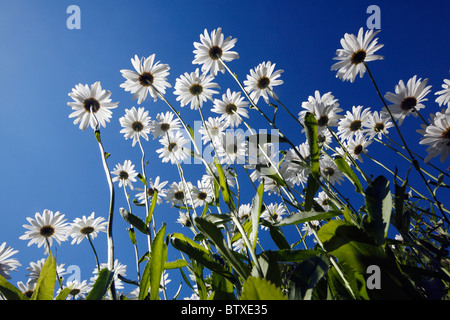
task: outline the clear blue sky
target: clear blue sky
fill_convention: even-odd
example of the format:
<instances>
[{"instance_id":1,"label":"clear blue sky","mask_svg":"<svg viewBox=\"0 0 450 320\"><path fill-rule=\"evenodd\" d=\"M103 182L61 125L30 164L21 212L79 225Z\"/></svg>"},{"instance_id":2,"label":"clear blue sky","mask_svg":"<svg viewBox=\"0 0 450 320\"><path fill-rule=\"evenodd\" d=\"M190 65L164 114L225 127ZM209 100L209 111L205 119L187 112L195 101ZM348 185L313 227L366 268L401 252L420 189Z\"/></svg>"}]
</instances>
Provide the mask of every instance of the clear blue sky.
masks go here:
<instances>
[{"instance_id":1,"label":"clear blue sky","mask_svg":"<svg viewBox=\"0 0 450 320\"><path fill-rule=\"evenodd\" d=\"M25 231L26 218L46 209L63 212L69 221L92 212L106 217L109 195L96 141L91 130L81 132L68 117L71 111L67 104L70 99L67 95L76 83L90 84L101 80L102 87L112 92L111 100L120 102L109 125L101 131L105 148L112 155L108 160L111 170L118 163L130 158L139 167L140 151L120 134L119 118L124 115L124 109L138 105L119 85L125 81L118 70L131 68L130 57L155 54L156 59L171 66L169 81L173 87L176 79L181 73L194 71L193 43L203 31L222 27L224 35L238 38L235 49L241 57L229 66L243 80L250 69L262 62L270 60L286 71L280 77L285 83L276 89L281 101L295 114L299 113L301 103L317 90L323 93L332 91L344 110L350 110L352 105L371 106L374 111L382 108L367 74L352 84L340 81L330 69L344 33L356 33L361 26L366 27L368 5L375 4L381 8L381 32L378 37L385 46L378 52L386 59L369 64L382 92L392 91L400 79L407 80L416 74L422 78L429 78L432 88L425 115L438 110L434 95L445 78L450 78L450 44L448 37L450 26L450 4L446 1L217 1L27 1L19 0L0 2L0 126L2 178L0 184L0 243L4 242L20 252L14 256L23 264L18 273L13 273L12 283L23 280L29 263L44 257L43 250L18 239ZM58 248L58 261L67 265L76 264L82 266L82 279L89 279L95 264L87 241L78 246L71 246L69 242ZM134 254L125 229L127 225L116 212L114 225L116 257L128 266L127 276L134 278ZM146 174L150 177L161 175L164 180L177 181L176 170L169 164L162 164L153 150L160 147L155 140L146 144L150 165ZM402 125L414 149L425 155L423 146L417 145L420 137L414 130L420 125L418 118L411 118ZM158 222L168 222L168 232L184 232L176 222L178 210L157 210ZM67 8L72 3L81 8L81 30L70 30L66 28ZM305 139L293 122L280 110L279 119L286 119L280 126L298 144ZM158 112L168 110L163 102L148 100L143 104L154 118ZM228 75L220 73L217 78L224 93L228 86L233 90L239 89ZM101 261L106 262L106 236L102 235L95 242ZM197 113L185 107L182 111L188 122L199 117ZM117 208L126 206L122 191L117 186ZM254 127L262 123L259 115L253 112L249 116ZM192 182L200 177L192 166L186 169ZM177 289L179 280L172 280L168 296ZM397 162L401 174L407 172L405 163ZM166 96L176 105L172 89ZM178 259L177 253L169 252L169 260ZM441 165L437 158L432 162L447 168L448 163ZM368 150L382 160L382 154ZM249 194L244 202L250 202L253 194ZM374 174L384 173L377 168Z\"/></svg>"}]
</instances>

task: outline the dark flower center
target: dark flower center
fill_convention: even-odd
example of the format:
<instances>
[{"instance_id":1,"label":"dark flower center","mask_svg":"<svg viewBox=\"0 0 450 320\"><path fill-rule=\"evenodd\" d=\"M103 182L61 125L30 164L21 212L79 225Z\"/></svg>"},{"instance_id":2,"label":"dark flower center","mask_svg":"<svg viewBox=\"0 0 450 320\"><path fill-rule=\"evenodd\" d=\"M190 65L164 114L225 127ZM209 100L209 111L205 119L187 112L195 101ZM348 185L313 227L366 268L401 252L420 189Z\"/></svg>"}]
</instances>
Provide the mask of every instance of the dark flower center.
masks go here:
<instances>
[{"instance_id":1,"label":"dark flower center","mask_svg":"<svg viewBox=\"0 0 450 320\"><path fill-rule=\"evenodd\" d=\"M236 110L237 112L237 108L236 105L232 104L228 104L225 108L225 112L230 115L233 115Z\"/></svg>"},{"instance_id":2,"label":"dark flower center","mask_svg":"<svg viewBox=\"0 0 450 320\"><path fill-rule=\"evenodd\" d=\"M80 289L73 289L68 293L73 296L74 296L80 293Z\"/></svg>"},{"instance_id":3,"label":"dark flower center","mask_svg":"<svg viewBox=\"0 0 450 320\"><path fill-rule=\"evenodd\" d=\"M351 123L349 127L351 131L356 131L360 129L362 125L362 124L361 120L356 120L352 122Z\"/></svg>"},{"instance_id":4,"label":"dark flower center","mask_svg":"<svg viewBox=\"0 0 450 320\"><path fill-rule=\"evenodd\" d=\"M171 151L169 152L176 151L177 145L177 144L173 142L168 145L168 150Z\"/></svg>"},{"instance_id":5,"label":"dark flower center","mask_svg":"<svg viewBox=\"0 0 450 320\"><path fill-rule=\"evenodd\" d=\"M199 200L205 200L207 198L207 194L204 192L200 192L197 197Z\"/></svg>"},{"instance_id":6,"label":"dark flower center","mask_svg":"<svg viewBox=\"0 0 450 320\"><path fill-rule=\"evenodd\" d=\"M46 237L46 238L50 237L54 234L55 230L54 230L53 226L49 225L46 225L40 228L40 235Z\"/></svg>"},{"instance_id":7,"label":"dark flower center","mask_svg":"<svg viewBox=\"0 0 450 320\"><path fill-rule=\"evenodd\" d=\"M190 93L195 96L196 96L200 95L203 91L203 89L202 85L198 84L193 84L189 89Z\"/></svg>"},{"instance_id":8,"label":"dark flower center","mask_svg":"<svg viewBox=\"0 0 450 320\"><path fill-rule=\"evenodd\" d=\"M401 109L406 111L411 109L415 107L417 105L417 101L415 97L406 97L401 103Z\"/></svg>"},{"instance_id":9,"label":"dark flower center","mask_svg":"<svg viewBox=\"0 0 450 320\"><path fill-rule=\"evenodd\" d=\"M363 150L363 149L362 145L359 145L355 147L354 150L355 155L359 155Z\"/></svg>"},{"instance_id":10,"label":"dark flower center","mask_svg":"<svg viewBox=\"0 0 450 320\"><path fill-rule=\"evenodd\" d=\"M326 176L333 176L335 172L335 170L333 168L329 167L323 169L323 174Z\"/></svg>"},{"instance_id":11,"label":"dark flower center","mask_svg":"<svg viewBox=\"0 0 450 320\"><path fill-rule=\"evenodd\" d=\"M122 180L124 180L128 179L129 176L127 172L125 171L121 171L119 174L119 178Z\"/></svg>"},{"instance_id":12,"label":"dark flower center","mask_svg":"<svg viewBox=\"0 0 450 320\"><path fill-rule=\"evenodd\" d=\"M385 126L383 123L377 123L374 127L374 131L377 132L382 132L384 130Z\"/></svg>"},{"instance_id":13,"label":"dark flower center","mask_svg":"<svg viewBox=\"0 0 450 320\"><path fill-rule=\"evenodd\" d=\"M135 132L139 132L143 130L144 126L140 121L136 121L134 122L133 122L131 126L132 128Z\"/></svg>"},{"instance_id":14,"label":"dark flower center","mask_svg":"<svg viewBox=\"0 0 450 320\"><path fill-rule=\"evenodd\" d=\"M83 106L87 112L91 112L91 108L94 114L95 113L100 109L100 104L96 99L92 98L88 98L84 100L84 104Z\"/></svg>"},{"instance_id":15,"label":"dark flower center","mask_svg":"<svg viewBox=\"0 0 450 320\"><path fill-rule=\"evenodd\" d=\"M170 124L166 123L162 123L160 126L160 129L163 131L168 131L170 128Z\"/></svg>"},{"instance_id":16,"label":"dark flower center","mask_svg":"<svg viewBox=\"0 0 450 320\"><path fill-rule=\"evenodd\" d=\"M320 117L317 121L318 122L318 126L323 126L327 125L327 124L329 120L328 116L326 115L324 115Z\"/></svg>"},{"instance_id":17,"label":"dark flower center","mask_svg":"<svg viewBox=\"0 0 450 320\"><path fill-rule=\"evenodd\" d=\"M157 190L154 189L154 188L151 188L147 189L147 195L150 197L152 197Z\"/></svg>"},{"instance_id":18,"label":"dark flower center","mask_svg":"<svg viewBox=\"0 0 450 320\"><path fill-rule=\"evenodd\" d=\"M210 48L209 53L210 58L214 60L218 60L221 57L223 52L221 48L217 46L214 46Z\"/></svg>"},{"instance_id":19,"label":"dark flower center","mask_svg":"<svg viewBox=\"0 0 450 320\"><path fill-rule=\"evenodd\" d=\"M153 75L148 72L143 72L139 77L139 81L141 85L146 87L151 85L153 83L154 79Z\"/></svg>"},{"instance_id":20,"label":"dark flower center","mask_svg":"<svg viewBox=\"0 0 450 320\"><path fill-rule=\"evenodd\" d=\"M175 199L179 200L183 200L184 199L184 195L183 191L177 191L174 195Z\"/></svg>"},{"instance_id":21,"label":"dark flower center","mask_svg":"<svg viewBox=\"0 0 450 320\"><path fill-rule=\"evenodd\" d=\"M29 298L31 298L32 295L34 291L33 290L29 290L25 292L24 295Z\"/></svg>"},{"instance_id":22,"label":"dark flower center","mask_svg":"<svg viewBox=\"0 0 450 320\"><path fill-rule=\"evenodd\" d=\"M450 127L449 127L444 131L442 132L442 136L441 134L442 139L450 139Z\"/></svg>"},{"instance_id":23,"label":"dark flower center","mask_svg":"<svg viewBox=\"0 0 450 320\"><path fill-rule=\"evenodd\" d=\"M351 58L351 63L354 64L358 64L364 61L364 60L366 56L366 52L363 50L359 50L354 53L353 54Z\"/></svg>"},{"instance_id":24,"label":"dark flower center","mask_svg":"<svg viewBox=\"0 0 450 320\"><path fill-rule=\"evenodd\" d=\"M93 232L94 232L95 228L94 230L94 227L90 226L85 226L87 227L84 227L80 229L80 233L83 234L87 235Z\"/></svg>"},{"instance_id":25,"label":"dark flower center","mask_svg":"<svg viewBox=\"0 0 450 320\"><path fill-rule=\"evenodd\" d=\"M270 83L270 79L264 76L260 78L257 83L257 87L262 90L262 89L266 89L269 85Z\"/></svg>"}]
</instances>

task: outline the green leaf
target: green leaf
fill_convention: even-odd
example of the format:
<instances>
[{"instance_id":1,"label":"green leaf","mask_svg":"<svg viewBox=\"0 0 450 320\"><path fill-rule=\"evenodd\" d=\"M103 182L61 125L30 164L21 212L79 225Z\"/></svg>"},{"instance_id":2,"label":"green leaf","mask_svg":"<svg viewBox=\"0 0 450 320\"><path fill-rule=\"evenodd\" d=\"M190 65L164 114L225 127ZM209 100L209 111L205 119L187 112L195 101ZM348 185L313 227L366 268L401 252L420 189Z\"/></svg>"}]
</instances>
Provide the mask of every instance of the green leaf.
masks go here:
<instances>
[{"instance_id":1,"label":"green leaf","mask_svg":"<svg viewBox=\"0 0 450 320\"><path fill-rule=\"evenodd\" d=\"M157 203L158 194L157 190L154 190L154 192L152 196L152 200L150 206L149 211L147 214L145 223L147 224L148 226L151 221L153 213Z\"/></svg>"},{"instance_id":2,"label":"green leaf","mask_svg":"<svg viewBox=\"0 0 450 320\"><path fill-rule=\"evenodd\" d=\"M31 297L31 300L53 300L56 278L56 261L50 250L48 257L45 262L42 268L39 275L36 286Z\"/></svg>"},{"instance_id":3,"label":"green leaf","mask_svg":"<svg viewBox=\"0 0 450 320\"><path fill-rule=\"evenodd\" d=\"M194 220L195 224L199 230L199 231L208 236L210 240L212 240L218 250L222 256L224 256L235 269L244 279L248 276L249 272L248 268L239 258L236 252L229 248L223 235L219 229L212 223L200 217L196 217Z\"/></svg>"},{"instance_id":4,"label":"green leaf","mask_svg":"<svg viewBox=\"0 0 450 320\"><path fill-rule=\"evenodd\" d=\"M370 219L367 227L371 230L375 238L376 243L380 245L383 244L387 235L392 211L392 199L389 182L384 176L378 176L375 180L371 182L366 190L365 202L367 211Z\"/></svg>"},{"instance_id":5,"label":"green leaf","mask_svg":"<svg viewBox=\"0 0 450 320\"><path fill-rule=\"evenodd\" d=\"M208 214L203 217L203 218L213 223L217 226L222 225L232 220L230 216L227 214Z\"/></svg>"},{"instance_id":6,"label":"green leaf","mask_svg":"<svg viewBox=\"0 0 450 320\"><path fill-rule=\"evenodd\" d=\"M283 262L300 262L311 257L318 255L323 253L323 251L311 249L306 250L296 249L295 250L291 249L281 249L279 250L271 251L273 250L267 250L264 252L268 255L272 256L276 261Z\"/></svg>"},{"instance_id":7,"label":"green leaf","mask_svg":"<svg viewBox=\"0 0 450 320\"><path fill-rule=\"evenodd\" d=\"M251 236L252 234L252 239L250 239L250 243L251 242L253 247L253 251L255 251L258 237L259 223L261 213L262 201L264 190L264 182L262 182L259 186L257 190L257 194L255 196L252 201L251 211L252 231Z\"/></svg>"},{"instance_id":8,"label":"green leaf","mask_svg":"<svg viewBox=\"0 0 450 320\"><path fill-rule=\"evenodd\" d=\"M185 253L193 260L204 266L212 271L216 272L222 275L235 284L237 278L227 269L213 258L211 256L204 248L200 246L190 239L185 237L177 236L172 235L171 239L171 243L176 249L181 251Z\"/></svg>"},{"instance_id":9,"label":"green leaf","mask_svg":"<svg viewBox=\"0 0 450 320\"><path fill-rule=\"evenodd\" d=\"M396 228L401 232L407 232L409 228L410 222L410 217L409 212L404 210L404 205L406 189L408 184L408 179L406 178L402 185L398 185L396 180L394 180L395 188L394 205L395 209L395 213L394 217L393 222Z\"/></svg>"},{"instance_id":10,"label":"green leaf","mask_svg":"<svg viewBox=\"0 0 450 320\"><path fill-rule=\"evenodd\" d=\"M312 207L314 202L314 198L319 188L319 184L316 178L315 179L312 173L308 175L306 188L305 201L304 210L306 211L310 211Z\"/></svg>"},{"instance_id":11,"label":"green leaf","mask_svg":"<svg viewBox=\"0 0 450 320\"><path fill-rule=\"evenodd\" d=\"M272 239L279 249L291 249L289 242L286 239L282 231L279 227L273 225L273 224L266 220L262 219L261 221L261 225L262 225L269 228L269 232Z\"/></svg>"},{"instance_id":12,"label":"green leaf","mask_svg":"<svg viewBox=\"0 0 450 320\"><path fill-rule=\"evenodd\" d=\"M147 185L147 181L144 176L140 173L138 173L137 177L143 184L145 186Z\"/></svg>"},{"instance_id":13,"label":"green leaf","mask_svg":"<svg viewBox=\"0 0 450 320\"><path fill-rule=\"evenodd\" d=\"M309 147L310 157L310 166L311 172L314 178L319 179L320 169L319 158L320 152L318 143L317 126L317 121L313 113L307 112L305 116L305 126L307 139Z\"/></svg>"},{"instance_id":14,"label":"green leaf","mask_svg":"<svg viewBox=\"0 0 450 320\"><path fill-rule=\"evenodd\" d=\"M208 298L211 300L235 300L236 298L234 294L234 287L232 283L231 283L225 278L219 274L215 272L212 272L211 279L212 295Z\"/></svg>"},{"instance_id":15,"label":"green leaf","mask_svg":"<svg viewBox=\"0 0 450 320\"><path fill-rule=\"evenodd\" d=\"M70 287L66 287L62 290L59 293L56 297L55 300L65 300L71 291L73 289Z\"/></svg>"},{"instance_id":16,"label":"green leaf","mask_svg":"<svg viewBox=\"0 0 450 320\"><path fill-rule=\"evenodd\" d=\"M96 139L100 144L101 142L101 135L99 130L95 130L94 132Z\"/></svg>"},{"instance_id":17,"label":"green leaf","mask_svg":"<svg viewBox=\"0 0 450 320\"><path fill-rule=\"evenodd\" d=\"M170 261L172 262L166 262L164 265L164 270L176 269L186 267L189 265L187 261L182 259L178 259L180 260Z\"/></svg>"},{"instance_id":18,"label":"green leaf","mask_svg":"<svg viewBox=\"0 0 450 320\"><path fill-rule=\"evenodd\" d=\"M161 279L164 269L165 262L167 261L167 247L164 240L165 236L166 225L167 224L163 223L162 227L157 233L153 242L151 246L151 254L149 263L150 265L150 300L159 300L159 291Z\"/></svg>"},{"instance_id":19,"label":"green leaf","mask_svg":"<svg viewBox=\"0 0 450 320\"><path fill-rule=\"evenodd\" d=\"M240 300L287 300L286 296L282 293L281 289L277 287L272 283L262 278L248 277L244 283L242 292Z\"/></svg>"},{"instance_id":20,"label":"green leaf","mask_svg":"<svg viewBox=\"0 0 450 320\"><path fill-rule=\"evenodd\" d=\"M336 164L339 170L343 172L350 181L352 182L356 189L356 192L363 194L364 192L363 188L357 176L350 166L349 165L341 156L337 155L336 157L335 155L334 161Z\"/></svg>"},{"instance_id":21,"label":"green leaf","mask_svg":"<svg viewBox=\"0 0 450 320\"><path fill-rule=\"evenodd\" d=\"M8 300L29 300L21 291L9 282L2 276L0 274L0 293Z\"/></svg>"},{"instance_id":22,"label":"green leaf","mask_svg":"<svg viewBox=\"0 0 450 320\"><path fill-rule=\"evenodd\" d=\"M139 289L139 293L138 300L145 300L148 295L150 286L150 270L151 266L150 261L148 261L144 268L142 275L140 284ZM152 253L148 254L151 255L151 254Z\"/></svg>"},{"instance_id":23,"label":"green leaf","mask_svg":"<svg viewBox=\"0 0 450 320\"><path fill-rule=\"evenodd\" d=\"M344 214L340 211L330 211L324 212L311 211L307 212L299 212L291 215L283 219L274 225L279 227L289 225L303 223L316 220L323 220L332 218Z\"/></svg>"},{"instance_id":24,"label":"green leaf","mask_svg":"<svg viewBox=\"0 0 450 320\"><path fill-rule=\"evenodd\" d=\"M106 268L100 270L98 277L89 293L86 298L86 300L102 300L110 286L114 278L114 273L109 270Z\"/></svg>"},{"instance_id":25,"label":"green leaf","mask_svg":"<svg viewBox=\"0 0 450 320\"><path fill-rule=\"evenodd\" d=\"M231 195L228 184L226 180L224 172L222 167L216 158L214 160L218 173L219 181L219 185L222 192L222 196L224 201L227 205L231 211L236 211L236 208Z\"/></svg>"},{"instance_id":26,"label":"green leaf","mask_svg":"<svg viewBox=\"0 0 450 320\"><path fill-rule=\"evenodd\" d=\"M149 227L145 224L146 223L142 220L137 216L133 214L128 212L125 208L120 208L119 211L123 219L127 222L135 227L141 232L147 235L149 232Z\"/></svg>"}]
</instances>

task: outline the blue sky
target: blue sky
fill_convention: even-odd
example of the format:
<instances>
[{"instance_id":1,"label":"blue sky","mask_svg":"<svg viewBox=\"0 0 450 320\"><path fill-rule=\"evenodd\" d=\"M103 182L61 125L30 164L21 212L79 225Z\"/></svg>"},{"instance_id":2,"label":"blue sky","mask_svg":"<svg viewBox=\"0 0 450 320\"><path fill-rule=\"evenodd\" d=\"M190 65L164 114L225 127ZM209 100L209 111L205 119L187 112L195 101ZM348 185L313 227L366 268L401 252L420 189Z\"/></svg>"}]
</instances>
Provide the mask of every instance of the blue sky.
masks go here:
<instances>
[{"instance_id":1,"label":"blue sky","mask_svg":"<svg viewBox=\"0 0 450 320\"><path fill-rule=\"evenodd\" d=\"M13 273L12 283L23 280L29 263L44 257L43 250L18 239L25 231L26 218L46 209L63 212L69 221L95 211L97 216L106 216L109 195L96 141L91 130L81 132L69 117L68 94L77 83L90 84L100 80L103 88L112 91L111 100L120 102L109 125L101 131L105 149L112 155L108 160L111 171L117 163L130 159L139 167L140 151L121 135L119 120L126 108L139 107L119 85L125 81L118 70L132 68L130 60L134 55L145 56L155 53L156 59L171 66L169 81L173 87L179 74L195 71L193 45L205 28L210 31L221 26L224 34L238 39L235 49L241 57L228 65L243 81L250 69L265 61L275 62L284 72L281 78L285 83L276 89L281 101L296 115L302 103L318 89L322 94L331 90L345 111L359 104L378 110L382 107L367 74L353 84L339 80L330 68L344 33L356 33L361 26L366 27L368 5L377 4L381 10L381 32L378 37L385 46L378 52L386 59L369 64L383 94L393 90L400 79L406 81L413 76L428 78L432 88L424 115L438 111L434 95L450 72L450 44L446 35L450 29L450 4L445 1L283 1L94 1L19 1L0 2L0 98L0 137L2 145L0 194L1 204L0 243L5 242L20 252L14 256L23 264L18 273ZM67 242L58 249L58 260L66 266L76 264L82 266L82 279L88 279L95 265L88 243L84 241L80 246L72 246ZM125 230L127 226L116 211L115 224L116 257L128 267L127 276L134 278L134 255ZM150 163L147 174L150 178L159 175L170 182L178 180L175 168L161 162L153 151L158 147L157 140L145 143ZM409 118L402 126L413 149L425 156L425 148L417 143L421 137L415 131L420 124L419 118ZM294 122L280 110L280 126L295 143L301 143L305 139ZM157 213L158 222L168 222L168 232L185 232L176 222L178 211L163 207ZM70 30L66 27L67 7L73 3L81 8L81 30ZM406 174L407 165L375 150L369 152L381 160L398 166L400 173ZM167 108L164 102L148 100L142 105L148 109L152 118ZM219 74L216 79L221 86L221 94L228 88L239 90L228 74ZM102 235L95 242L101 260L106 262L106 237ZM185 107L181 113L188 122L198 119L199 114ZM192 165L186 169L189 180L196 181L200 167ZM251 124L255 127L266 125L258 114L250 113ZM120 189L116 185L117 193L116 209L126 205ZM168 90L167 97L177 106L172 90ZM170 293L178 287L179 280L173 280ZM169 260L180 258L175 253L169 252ZM445 169L449 163L440 164L437 158L433 162ZM374 176L384 172L378 168L373 168ZM251 202L252 193L242 202ZM270 107L264 108L270 115Z\"/></svg>"}]
</instances>

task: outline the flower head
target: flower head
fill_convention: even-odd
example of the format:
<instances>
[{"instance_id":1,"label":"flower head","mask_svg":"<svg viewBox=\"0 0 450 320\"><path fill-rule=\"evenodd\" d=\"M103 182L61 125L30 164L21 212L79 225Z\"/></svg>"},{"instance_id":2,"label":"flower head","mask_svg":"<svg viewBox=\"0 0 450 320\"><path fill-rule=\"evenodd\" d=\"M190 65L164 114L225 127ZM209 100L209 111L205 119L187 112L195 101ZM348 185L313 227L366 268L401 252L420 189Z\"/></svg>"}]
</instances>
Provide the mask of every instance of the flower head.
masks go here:
<instances>
[{"instance_id":1,"label":"flower head","mask_svg":"<svg viewBox=\"0 0 450 320\"><path fill-rule=\"evenodd\" d=\"M343 179L344 181L345 175L339 169L333 160L328 157L323 157L319 159L320 166L320 170L322 179L326 181L327 181L333 185L336 183L340 184Z\"/></svg>"},{"instance_id":2,"label":"flower head","mask_svg":"<svg viewBox=\"0 0 450 320\"><path fill-rule=\"evenodd\" d=\"M170 68L167 64L160 64L159 61L155 63L155 54L153 54L148 57L139 59L137 55L131 59L132 64L135 70L122 69L121 72L126 81L119 86L133 94L133 100L138 99L137 103L140 104L145 101L149 94L156 101L158 97L158 94L165 94L166 87L171 87L170 83L166 81Z\"/></svg>"},{"instance_id":3,"label":"flower head","mask_svg":"<svg viewBox=\"0 0 450 320\"><path fill-rule=\"evenodd\" d=\"M227 127L224 122L222 117L214 117L216 118L209 117L202 126L199 130L199 132L202 136L203 143L206 144L212 140L212 142L215 146L220 144L224 136L224 131Z\"/></svg>"},{"instance_id":4,"label":"flower head","mask_svg":"<svg viewBox=\"0 0 450 320\"><path fill-rule=\"evenodd\" d=\"M269 98L268 94L276 98L277 98L276 94L273 91L273 87L279 85L283 84L283 80L278 79L283 71L281 69L274 72L276 64L272 64L270 61L261 63L255 68L250 70L250 75L247 75L247 80L244 80L245 90L250 93L250 97L255 104L256 104L261 96L263 97L266 103L269 103Z\"/></svg>"},{"instance_id":5,"label":"flower head","mask_svg":"<svg viewBox=\"0 0 450 320\"><path fill-rule=\"evenodd\" d=\"M210 184L206 182L202 182L201 180L197 182L197 187L193 187L192 192L192 198L194 207L203 206L206 204L210 203L214 198L214 192Z\"/></svg>"},{"instance_id":6,"label":"flower head","mask_svg":"<svg viewBox=\"0 0 450 320\"><path fill-rule=\"evenodd\" d=\"M174 94L178 96L175 100L180 101L182 107L190 103L190 108L196 110L202 107L204 102L208 100L212 100L212 95L219 92L212 89L216 88L220 88L218 84L212 81L214 80L213 76L205 74L199 74L199 70L198 67L195 71L189 74L185 73L176 79L175 89Z\"/></svg>"},{"instance_id":7,"label":"flower head","mask_svg":"<svg viewBox=\"0 0 450 320\"><path fill-rule=\"evenodd\" d=\"M27 230L24 235L20 236L19 239L26 240L30 240L27 246L29 246L35 243L40 247L44 245L46 255L49 251L49 247L51 247L54 239L59 245L63 241L67 240L67 235L69 228L63 213L62 215L59 211L55 212L45 209L42 214L36 211L35 219L28 217L26 218L30 225L23 225Z\"/></svg>"},{"instance_id":8,"label":"flower head","mask_svg":"<svg viewBox=\"0 0 450 320\"><path fill-rule=\"evenodd\" d=\"M347 142L347 143L346 147L353 159L358 160L363 163L363 160L361 154L367 152L367 148L372 142L373 141L368 139L365 135L360 132L358 132L358 133L351 137Z\"/></svg>"},{"instance_id":9,"label":"flower head","mask_svg":"<svg viewBox=\"0 0 450 320\"><path fill-rule=\"evenodd\" d=\"M319 128L330 126L338 126L338 121L342 116L337 114L343 110L339 106L338 100L334 98L334 97L330 92L320 95L320 91L316 90L313 96L308 96L308 101L302 102L302 108L306 110L299 111L299 121L304 124L304 118L307 112L312 113L315 117L317 121Z\"/></svg>"},{"instance_id":10,"label":"flower head","mask_svg":"<svg viewBox=\"0 0 450 320\"><path fill-rule=\"evenodd\" d=\"M107 122L109 122L113 112L109 109L117 108L118 102L111 102L110 96L112 95L110 91L103 90L99 81L98 81L90 86L80 84L76 85L68 95L75 101L66 103L74 110L69 116L69 118L75 118L74 125L79 124L79 128L84 131L90 125L92 129L96 130L101 126L105 127Z\"/></svg>"},{"instance_id":11,"label":"flower head","mask_svg":"<svg viewBox=\"0 0 450 320\"><path fill-rule=\"evenodd\" d=\"M195 59L193 60L193 64L202 64L202 72L207 73L209 70L212 76L216 76L217 72L220 71L224 74L224 67L219 59L228 62L239 58L239 55L235 52L230 50L236 43L237 39L230 36L225 39L221 28L212 31L210 35L206 28L203 34L200 35L200 42L194 42L194 47L197 49L193 51L195 55Z\"/></svg>"},{"instance_id":12,"label":"flower head","mask_svg":"<svg viewBox=\"0 0 450 320\"><path fill-rule=\"evenodd\" d=\"M352 106L352 112L347 111L345 117L340 120L338 124L338 134L342 140L349 139L357 132L362 130L364 126L367 126L367 122L370 112L370 108L363 109L363 106Z\"/></svg>"},{"instance_id":13,"label":"flower head","mask_svg":"<svg viewBox=\"0 0 450 320\"><path fill-rule=\"evenodd\" d=\"M119 119L120 123L123 128L119 133L124 133L125 139L133 138L132 146L134 146L141 136L148 141L148 134L150 131L150 118L147 111L142 107L137 110L134 106L130 109L125 109L125 115Z\"/></svg>"},{"instance_id":14,"label":"flower head","mask_svg":"<svg viewBox=\"0 0 450 320\"><path fill-rule=\"evenodd\" d=\"M261 214L261 218L273 224L279 222L283 219L283 215L287 214L286 210L283 204L270 203L265 209L263 213ZM266 230L269 228L265 227L262 227L262 229Z\"/></svg>"},{"instance_id":15,"label":"flower head","mask_svg":"<svg viewBox=\"0 0 450 320\"><path fill-rule=\"evenodd\" d=\"M4 277L6 279L11 279L10 275L10 271L16 271L17 267L21 265L17 259L11 257L19 251L14 249L8 246L6 246L6 242L3 242L0 246L0 276Z\"/></svg>"},{"instance_id":16,"label":"flower head","mask_svg":"<svg viewBox=\"0 0 450 320\"><path fill-rule=\"evenodd\" d=\"M366 30L365 34L361 26L357 36L346 33L341 40L342 49L336 50L336 57L332 58L339 61L332 65L331 70L337 70L336 76L344 81L348 81L353 82L358 74L359 73L361 79L366 70L363 62L365 62L384 59L379 55L373 55L376 51L383 47L383 44L377 44L378 40L373 38L381 31Z\"/></svg>"},{"instance_id":17,"label":"flower head","mask_svg":"<svg viewBox=\"0 0 450 320\"><path fill-rule=\"evenodd\" d=\"M399 125L401 125L406 117L412 113L414 117L418 117L416 112L426 107L422 102L427 101L425 97L430 91L431 86L427 86L428 79L417 79L416 74L414 77L409 79L406 86L401 79L395 87L395 93L389 92L385 93L385 98L393 104L387 106L395 119L398 120ZM384 107L384 112L387 112Z\"/></svg>"},{"instance_id":18,"label":"flower head","mask_svg":"<svg viewBox=\"0 0 450 320\"><path fill-rule=\"evenodd\" d=\"M190 142L184 138L181 131L177 131L173 134L169 134L159 140L163 147L155 151L159 153L159 157L162 158L163 163L170 161L172 165L173 164L179 163L188 157L183 148L186 143Z\"/></svg>"},{"instance_id":19,"label":"flower head","mask_svg":"<svg viewBox=\"0 0 450 320\"><path fill-rule=\"evenodd\" d=\"M177 182L173 182L170 187L167 191L167 196L166 198L168 203L171 203L172 206L178 205L179 206L186 206L187 201L190 198L185 195L192 190L193 185L189 182L186 183L186 188L183 182L182 181L178 183Z\"/></svg>"},{"instance_id":20,"label":"flower head","mask_svg":"<svg viewBox=\"0 0 450 320\"><path fill-rule=\"evenodd\" d=\"M225 125L232 127L238 126L242 122L241 117L245 117L248 118L248 112L246 108L248 107L248 103L242 100L245 98L241 97L241 92L231 92L230 89L227 89L226 93L222 95L222 99L214 99L214 107L210 110L216 113L221 114L221 119L225 120Z\"/></svg>"},{"instance_id":21,"label":"flower head","mask_svg":"<svg viewBox=\"0 0 450 320\"><path fill-rule=\"evenodd\" d=\"M118 165L117 163L115 169L111 172L116 176L111 180L114 182L118 181L119 183L119 187L126 186L130 187L131 190L135 189L134 188L132 182L136 182L136 177L138 174L134 169L134 164L132 164L131 160L125 160L123 165L119 163Z\"/></svg>"},{"instance_id":22,"label":"flower head","mask_svg":"<svg viewBox=\"0 0 450 320\"><path fill-rule=\"evenodd\" d=\"M381 140L384 135L388 134L388 129L394 126L394 125L390 119L389 115L383 112L373 111L375 112L369 114L366 121L362 123L363 127L361 131L368 136L368 139L373 139L376 135Z\"/></svg>"},{"instance_id":23,"label":"flower head","mask_svg":"<svg viewBox=\"0 0 450 320\"><path fill-rule=\"evenodd\" d=\"M427 145L429 146L426 151L429 152L424 162L427 162L440 154L440 161L443 162L449 157L450 153L450 112L448 108L445 113L437 113L434 119L433 123L426 127L424 135L419 144Z\"/></svg>"},{"instance_id":24,"label":"flower head","mask_svg":"<svg viewBox=\"0 0 450 320\"><path fill-rule=\"evenodd\" d=\"M29 282L32 284L37 282L41 272L42 268L44 265L47 259L43 258L35 262L30 262L30 266L25 269L30 272L25 276L30 277ZM66 265L62 264L58 264L56 268L57 273L59 277L61 277L67 273L64 267Z\"/></svg>"},{"instance_id":25,"label":"flower head","mask_svg":"<svg viewBox=\"0 0 450 320\"><path fill-rule=\"evenodd\" d=\"M219 157L222 164L224 163L229 164L236 163L241 164L245 163L247 149L246 146L245 136L239 132L235 132L231 130L227 130L222 140L222 145L218 146L217 151Z\"/></svg>"},{"instance_id":26,"label":"flower head","mask_svg":"<svg viewBox=\"0 0 450 320\"><path fill-rule=\"evenodd\" d=\"M150 123L150 130L153 135L153 139L164 137L167 133L172 133L177 130L181 127L179 118L174 118L174 113L169 111L165 113L161 113L157 114L156 119Z\"/></svg>"},{"instance_id":27,"label":"flower head","mask_svg":"<svg viewBox=\"0 0 450 320\"><path fill-rule=\"evenodd\" d=\"M78 245L84 238L88 237L95 238L99 232L106 232L107 223L103 217L99 217L95 218L95 214L93 211L89 217L84 216L81 218L76 218L71 225L71 230L70 235L73 239L71 244L77 243Z\"/></svg>"},{"instance_id":28,"label":"flower head","mask_svg":"<svg viewBox=\"0 0 450 320\"><path fill-rule=\"evenodd\" d=\"M155 196L155 192L157 196L157 204L161 204L162 202L162 198L164 198L168 195L166 193L166 189L163 189L169 181L161 181L160 183L160 178L158 175L153 183L153 179L149 179L149 183L150 185L147 189L147 193L145 196L145 190L142 192L137 194L138 201L142 204L145 203L146 196L149 199L151 199Z\"/></svg>"}]
</instances>

